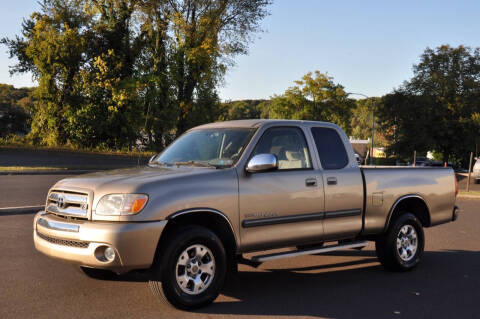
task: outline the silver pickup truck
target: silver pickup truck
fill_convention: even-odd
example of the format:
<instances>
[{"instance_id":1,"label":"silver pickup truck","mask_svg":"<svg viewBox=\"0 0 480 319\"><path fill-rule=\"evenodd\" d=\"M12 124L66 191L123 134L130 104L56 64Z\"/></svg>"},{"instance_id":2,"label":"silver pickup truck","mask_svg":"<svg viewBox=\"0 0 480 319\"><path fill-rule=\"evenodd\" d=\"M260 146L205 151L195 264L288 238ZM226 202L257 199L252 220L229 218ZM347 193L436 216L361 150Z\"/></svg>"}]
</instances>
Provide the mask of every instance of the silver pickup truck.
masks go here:
<instances>
[{"instance_id":1,"label":"silver pickup truck","mask_svg":"<svg viewBox=\"0 0 480 319\"><path fill-rule=\"evenodd\" d=\"M93 173L61 180L50 189L44 211L39 212L34 219L34 246L42 253L81 266L87 275L98 277L106 276L106 270L120 274L133 270L147 270L153 293L180 309L192 309L211 303L218 295L228 274L236 270L239 262L254 265L276 259L353 248L361 249L370 241L375 241L378 258L387 269L398 271L410 270L418 264L422 256L425 242L423 228L454 221L458 212L455 202L458 190L454 173L451 168L408 167L359 167L347 136L337 125L321 122L270 120L243 120L202 125L186 132L159 155L153 157L146 167ZM248 260L241 254L259 252Z\"/></svg>"}]
</instances>

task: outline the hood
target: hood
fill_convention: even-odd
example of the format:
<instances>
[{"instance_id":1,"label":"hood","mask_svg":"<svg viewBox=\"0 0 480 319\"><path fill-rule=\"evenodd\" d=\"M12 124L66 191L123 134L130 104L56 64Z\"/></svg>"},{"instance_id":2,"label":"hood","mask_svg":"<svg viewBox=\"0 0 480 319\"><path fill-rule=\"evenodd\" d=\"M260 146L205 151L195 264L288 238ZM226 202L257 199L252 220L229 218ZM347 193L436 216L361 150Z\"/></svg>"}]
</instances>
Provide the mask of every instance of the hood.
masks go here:
<instances>
[{"instance_id":1,"label":"hood","mask_svg":"<svg viewBox=\"0 0 480 319\"><path fill-rule=\"evenodd\" d=\"M143 167L111 170L80 175L60 180L52 188L73 189L84 189L93 191L95 193L101 190L101 193L124 193L133 192L141 190L142 186L167 180L174 178L207 174L217 170L214 168L209 168L185 166L177 167L148 166Z\"/></svg>"}]
</instances>

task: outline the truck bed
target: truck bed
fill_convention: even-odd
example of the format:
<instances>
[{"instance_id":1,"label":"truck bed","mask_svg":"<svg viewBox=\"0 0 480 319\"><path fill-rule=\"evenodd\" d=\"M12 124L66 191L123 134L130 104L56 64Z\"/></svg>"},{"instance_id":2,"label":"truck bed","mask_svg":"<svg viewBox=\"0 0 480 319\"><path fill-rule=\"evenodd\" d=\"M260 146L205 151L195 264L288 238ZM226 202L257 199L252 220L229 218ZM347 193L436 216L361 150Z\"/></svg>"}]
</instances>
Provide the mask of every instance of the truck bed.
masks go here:
<instances>
[{"instance_id":1,"label":"truck bed","mask_svg":"<svg viewBox=\"0 0 480 319\"><path fill-rule=\"evenodd\" d=\"M447 222L451 220L453 203L455 202L455 175L453 169L449 168L427 167L375 166L360 166L364 182L365 204L364 211L364 224L363 235L379 233L385 226L385 221L391 217L384 214L390 215L399 200L407 197L414 198L420 198L424 200L427 206L430 217L427 227Z\"/></svg>"}]
</instances>

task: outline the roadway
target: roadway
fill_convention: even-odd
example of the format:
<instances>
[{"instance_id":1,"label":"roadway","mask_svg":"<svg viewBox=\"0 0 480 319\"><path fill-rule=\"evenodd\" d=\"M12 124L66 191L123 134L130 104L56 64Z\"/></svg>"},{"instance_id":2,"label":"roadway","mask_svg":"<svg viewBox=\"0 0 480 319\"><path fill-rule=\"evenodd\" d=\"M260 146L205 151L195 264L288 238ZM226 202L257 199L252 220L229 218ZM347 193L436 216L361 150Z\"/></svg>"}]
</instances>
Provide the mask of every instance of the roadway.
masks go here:
<instances>
[{"instance_id":1,"label":"roadway","mask_svg":"<svg viewBox=\"0 0 480 319\"><path fill-rule=\"evenodd\" d=\"M68 175L55 175L40 175L0 175L0 208L34 206L44 205L49 188L55 184L59 180L68 177Z\"/></svg>"},{"instance_id":2,"label":"roadway","mask_svg":"<svg viewBox=\"0 0 480 319\"><path fill-rule=\"evenodd\" d=\"M480 297L480 200L462 199L457 201L462 211L458 221L426 230L426 250L422 263L413 271L406 273L391 273L384 270L376 260L372 243L361 251L352 250L332 253L321 256L307 256L268 262L256 269L241 264L238 276L230 282L213 305L192 313L179 311L158 302L150 292L145 276L132 275L109 281L102 281L89 278L77 271L73 266L47 257L35 251L32 241L32 211L19 214L0 215L0 318L47 318L58 317L81 318L249 318L305 317L315 318L479 318L478 303ZM48 187L66 175L38 175L32 176L0 176L0 207L7 205L35 205L43 202Z\"/></svg>"}]
</instances>

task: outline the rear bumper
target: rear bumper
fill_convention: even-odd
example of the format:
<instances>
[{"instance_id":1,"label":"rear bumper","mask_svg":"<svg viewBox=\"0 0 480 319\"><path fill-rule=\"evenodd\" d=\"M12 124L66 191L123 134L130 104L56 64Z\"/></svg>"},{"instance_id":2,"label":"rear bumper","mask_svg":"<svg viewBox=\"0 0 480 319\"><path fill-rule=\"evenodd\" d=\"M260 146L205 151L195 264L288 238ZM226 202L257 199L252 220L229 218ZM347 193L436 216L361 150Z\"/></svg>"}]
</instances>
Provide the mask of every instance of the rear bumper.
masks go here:
<instances>
[{"instance_id":1,"label":"rear bumper","mask_svg":"<svg viewBox=\"0 0 480 319\"><path fill-rule=\"evenodd\" d=\"M78 265L96 268L108 269L119 273L123 273L133 269L145 269L150 267L153 261L158 241L167 221L124 223L126 222L112 222L73 220L69 221L41 211L35 215L33 229L34 244L37 250L51 257L67 261ZM104 256L105 247L112 247L115 252L115 257L109 262Z\"/></svg>"},{"instance_id":2,"label":"rear bumper","mask_svg":"<svg viewBox=\"0 0 480 319\"><path fill-rule=\"evenodd\" d=\"M454 206L454 208L452 214L452 221L456 221L458 217L459 210L458 206Z\"/></svg>"}]
</instances>

